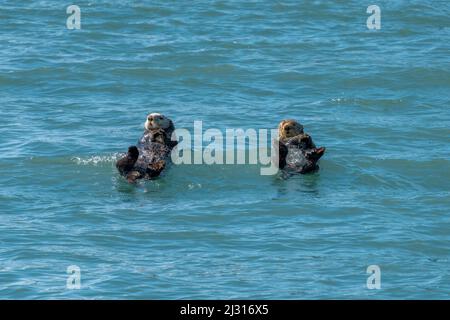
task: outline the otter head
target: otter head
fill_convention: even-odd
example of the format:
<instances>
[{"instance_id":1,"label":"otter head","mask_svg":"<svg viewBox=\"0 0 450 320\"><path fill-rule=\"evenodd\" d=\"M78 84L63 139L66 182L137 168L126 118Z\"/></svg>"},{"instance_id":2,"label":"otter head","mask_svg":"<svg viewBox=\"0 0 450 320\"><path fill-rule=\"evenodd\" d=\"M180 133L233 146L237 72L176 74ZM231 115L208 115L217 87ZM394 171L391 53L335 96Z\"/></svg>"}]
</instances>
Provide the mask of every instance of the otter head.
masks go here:
<instances>
[{"instance_id":1,"label":"otter head","mask_svg":"<svg viewBox=\"0 0 450 320\"><path fill-rule=\"evenodd\" d=\"M279 136L280 140L285 140L296 136L303 133L304 131L303 127L301 124L294 120L288 119L290 120L285 120L281 121L278 128L279 132Z\"/></svg>"},{"instance_id":2,"label":"otter head","mask_svg":"<svg viewBox=\"0 0 450 320\"><path fill-rule=\"evenodd\" d=\"M172 128L173 128L173 124L171 120L163 115L158 113L152 113L147 116L147 119L144 126L146 130L150 130L161 129L166 130Z\"/></svg>"}]
</instances>

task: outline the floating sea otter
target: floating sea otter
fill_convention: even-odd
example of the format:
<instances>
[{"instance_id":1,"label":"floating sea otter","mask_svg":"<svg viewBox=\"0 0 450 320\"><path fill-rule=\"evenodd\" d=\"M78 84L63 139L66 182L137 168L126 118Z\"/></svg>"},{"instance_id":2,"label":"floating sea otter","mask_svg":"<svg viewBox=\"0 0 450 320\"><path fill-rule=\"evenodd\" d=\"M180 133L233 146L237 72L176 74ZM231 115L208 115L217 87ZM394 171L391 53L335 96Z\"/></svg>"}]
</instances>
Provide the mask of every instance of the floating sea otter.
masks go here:
<instances>
[{"instance_id":1,"label":"floating sea otter","mask_svg":"<svg viewBox=\"0 0 450 320\"><path fill-rule=\"evenodd\" d=\"M130 183L134 182L138 179L151 179L159 176L170 161L170 154L173 148L177 145L177 141L171 141L172 134L175 129L172 121L163 115L158 113L150 113L144 125L145 130L143 135L136 146L129 146L127 155L117 161L116 166L121 175L125 177Z\"/></svg>"},{"instance_id":2,"label":"floating sea otter","mask_svg":"<svg viewBox=\"0 0 450 320\"><path fill-rule=\"evenodd\" d=\"M316 171L320 168L317 163L320 158L324 155L326 149L323 147L317 148L308 134L304 133L304 129L301 124L294 120L284 120L280 122L278 129L279 133L278 141L275 139L275 148L278 148L278 162L279 168L292 173L299 173L304 174L310 172Z\"/></svg>"}]
</instances>

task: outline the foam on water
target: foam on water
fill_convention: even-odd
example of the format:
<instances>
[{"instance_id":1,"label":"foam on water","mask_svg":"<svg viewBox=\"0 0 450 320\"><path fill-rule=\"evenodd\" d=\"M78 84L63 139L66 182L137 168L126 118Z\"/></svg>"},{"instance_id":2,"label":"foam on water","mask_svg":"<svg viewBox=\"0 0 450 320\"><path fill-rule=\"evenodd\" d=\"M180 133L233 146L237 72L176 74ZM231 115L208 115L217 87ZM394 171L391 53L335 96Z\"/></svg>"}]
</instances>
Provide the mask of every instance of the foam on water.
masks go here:
<instances>
[{"instance_id":1,"label":"foam on water","mask_svg":"<svg viewBox=\"0 0 450 320\"><path fill-rule=\"evenodd\" d=\"M104 164L115 163L117 160L125 155L125 153L115 153L111 155L110 155L88 156L90 157L74 157L70 159L75 162L78 165L93 165L95 166L100 164Z\"/></svg>"}]
</instances>

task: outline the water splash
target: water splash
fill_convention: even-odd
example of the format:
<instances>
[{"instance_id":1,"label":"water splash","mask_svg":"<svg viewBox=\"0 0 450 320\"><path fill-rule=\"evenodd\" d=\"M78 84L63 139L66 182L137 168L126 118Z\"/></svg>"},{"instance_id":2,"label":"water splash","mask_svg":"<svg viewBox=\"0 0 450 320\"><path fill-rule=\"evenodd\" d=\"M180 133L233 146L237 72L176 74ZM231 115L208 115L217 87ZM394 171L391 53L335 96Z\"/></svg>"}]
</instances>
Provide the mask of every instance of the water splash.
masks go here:
<instances>
[{"instance_id":1,"label":"water splash","mask_svg":"<svg viewBox=\"0 0 450 320\"><path fill-rule=\"evenodd\" d=\"M115 153L110 155L94 156L90 156L86 158L82 157L74 157L70 159L78 165L94 165L94 166L103 164L108 163L115 163L118 159L124 155L124 153Z\"/></svg>"}]
</instances>

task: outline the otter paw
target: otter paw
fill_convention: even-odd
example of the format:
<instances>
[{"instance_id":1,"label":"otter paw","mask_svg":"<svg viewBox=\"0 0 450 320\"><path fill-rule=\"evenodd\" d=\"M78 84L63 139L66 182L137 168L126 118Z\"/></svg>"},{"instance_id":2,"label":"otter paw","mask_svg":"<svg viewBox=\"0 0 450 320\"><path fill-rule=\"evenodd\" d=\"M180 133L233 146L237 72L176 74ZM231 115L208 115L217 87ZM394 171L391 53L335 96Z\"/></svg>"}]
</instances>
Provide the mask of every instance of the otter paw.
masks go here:
<instances>
[{"instance_id":1,"label":"otter paw","mask_svg":"<svg viewBox=\"0 0 450 320\"><path fill-rule=\"evenodd\" d=\"M158 161L149 165L147 169L147 172L148 174L151 178L159 176L162 171L165 167L166 166L166 162L163 160L159 160L161 161Z\"/></svg>"},{"instance_id":2,"label":"otter paw","mask_svg":"<svg viewBox=\"0 0 450 320\"><path fill-rule=\"evenodd\" d=\"M135 183L138 179L142 178L142 176L140 172L136 171L130 171L126 176L127 181L130 183Z\"/></svg>"}]
</instances>

